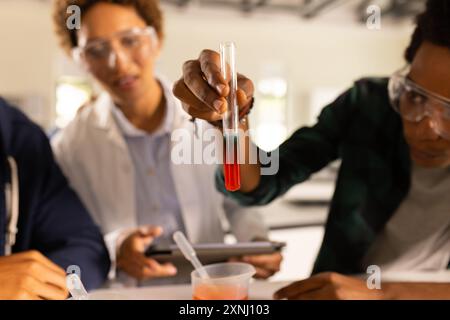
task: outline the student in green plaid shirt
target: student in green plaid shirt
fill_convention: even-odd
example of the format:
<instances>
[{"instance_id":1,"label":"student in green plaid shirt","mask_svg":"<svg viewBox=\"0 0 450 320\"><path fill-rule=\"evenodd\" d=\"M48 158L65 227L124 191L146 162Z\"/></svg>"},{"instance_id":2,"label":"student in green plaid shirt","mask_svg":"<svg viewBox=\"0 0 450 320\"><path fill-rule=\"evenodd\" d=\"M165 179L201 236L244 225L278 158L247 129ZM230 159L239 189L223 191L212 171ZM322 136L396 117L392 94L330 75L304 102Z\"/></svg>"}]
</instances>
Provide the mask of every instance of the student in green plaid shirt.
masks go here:
<instances>
[{"instance_id":1,"label":"student in green plaid shirt","mask_svg":"<svg viewBox=\"0 0 450 320\"><path fill-rule=\"evenodd\" d=\"M359 80L333 103L324 108L314 126L301 128L279 147L279 170L273 175L262 175L263 164L241 164L241 188L237 193L225 190L222 169L217 172L217 186L222 192L246 205L263 205L282 195L292 186L304 181L336 159L342 160L325 230L325 235L311 278L297 282L277 292L274 297L292 299L450 298L450 281L442 283L401 283L383 282L380 290L371 290L365 281L351 275L365 273L369 266L376 265L383 271L441 271L449 268L450 252L450 201L447 193L450 188L450 2L443 0L428 0L425 12L418 17L417 26L405 55L408 65L389 78L370 78ZM226 109L225 98L230 90L220 73L220 56L215 52L205 49L198 59L185 62L183 76L174 87L174 93L183 103L185 110L193 116L216 124ZM248 109L253 100L253 83L239 74L238 104L241 109ZM250 142L245 138L246 156L248 160ZM248 121L241 121L241 129L248 130Z\"/></svg>"}]
</instances>

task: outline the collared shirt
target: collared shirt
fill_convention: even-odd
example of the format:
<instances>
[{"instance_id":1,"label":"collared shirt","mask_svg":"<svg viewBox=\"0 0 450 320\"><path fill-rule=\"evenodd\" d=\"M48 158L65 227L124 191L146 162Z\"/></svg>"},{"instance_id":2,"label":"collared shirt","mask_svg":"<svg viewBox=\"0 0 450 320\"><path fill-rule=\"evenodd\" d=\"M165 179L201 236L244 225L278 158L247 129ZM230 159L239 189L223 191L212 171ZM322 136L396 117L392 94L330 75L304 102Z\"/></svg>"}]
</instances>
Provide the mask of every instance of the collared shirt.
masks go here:
<instances>
[{"instance_id":1,"label":"collared shirt","mask_svg":"<svg viewBox=\"0 0 450 320\"><path fill-rule=\"evenodd\" d=\"M136 213L138 225L155 225L162 226L164 230L163 235L155 240L156 243L165 242L172 243L172 235L175 231L180 230L184 232L184 224L181 213L181 209L177 197L171 170L170 166L171 162L170 153L170 138L174 117L174 113L173 106L167 102L165 113L162 124L154 133L150 134L137 128L129 122L120 109L113 107L113 115L125 139L134 166L136 190Z\"/></svg>"}]
</instances>

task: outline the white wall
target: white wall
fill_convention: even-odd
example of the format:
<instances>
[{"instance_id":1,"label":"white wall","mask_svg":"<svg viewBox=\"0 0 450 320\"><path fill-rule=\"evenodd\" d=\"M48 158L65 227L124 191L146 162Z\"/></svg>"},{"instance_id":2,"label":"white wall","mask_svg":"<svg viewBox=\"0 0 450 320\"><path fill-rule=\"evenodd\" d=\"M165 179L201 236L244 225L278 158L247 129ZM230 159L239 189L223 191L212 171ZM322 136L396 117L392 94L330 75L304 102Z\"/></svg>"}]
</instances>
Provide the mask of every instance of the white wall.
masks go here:
<instances>
[{"instance_id":1,"label":"white wall","mask_svg":"<svg viewBox=\"0 0 450 320\"><path fill-rule=\"evenodd\" d=\"M383 26L382 31L371 31L350 21L346 16L341 16L340 20L335 17L325 17L314 22L305 22L294 16L261 14L247 16L231 11L190 9L186 12L177 10L172 7L164 7L166 19L166 38L163 52L159 62L159 69L173 80L179 77L182 63L187 59L197 57L201 49L208 48L217 49L220 42L226 40L235 41L238 47L238 64L239 70L255 80L260 76L262 67L267 61L278 63L284 66L290 85L291 100L292 108L290 109L291 129L306 122L308 115L308 92L318 87L344 88L351 84L353 80L365 75L387 75L403 64L402 55L409 38L411 26ZM54 116L54 96L55 82L60 74L73 73L73 67L67 65L59 51L54 38L50 15L50 1L14 0L1 0L0 5L0 37L1 41L0 68L0 95L23 95L42 96L44 108L40 122L46 126L50 125Z\"/></svg>"},{"instance_id":2,"label":"white wall","mask_svg":"<svg viewBox=\"0 0 450 320\"><path fill-rule=\"evenodd\" d=\"M48 3L25 0L1 0L0 6L0 95L5 96L30 96L37 99L42 98L42 110L28 110L35 116L37 121L48 126L53 115L54 95L54 63L56 55L56 45L53 36Z\"/></svg>"},{"instance_id":3,"label":"white wall","mask_svg":"<svg viewBox=\"0 0 450 320\"><path fill-rule=\"evenodd\" d=\"M191 9L184 13L169 6L166 10L166 37L164 50L159 63L160 69L172 79L180 77L182 63L188 59L195 58L203 48L218 49L220 41L235 41L238 49L237 57L239 70L253 79L257 79L265 62L274 62L284 65L289 79L292 98L291 117L291 129L306 122L308 111L304 109L308 104L308 92L317 87L345 88L358 78L369 75L373 76L388 75L404 64L403 52L408 43L412 27L408 25L382 25L381 31L372 31L351 21L339 21L329 20L325 17L314 22L305 22L295 16L258 14L250 18L234 12Z\"/></svg>"}]
</instances>

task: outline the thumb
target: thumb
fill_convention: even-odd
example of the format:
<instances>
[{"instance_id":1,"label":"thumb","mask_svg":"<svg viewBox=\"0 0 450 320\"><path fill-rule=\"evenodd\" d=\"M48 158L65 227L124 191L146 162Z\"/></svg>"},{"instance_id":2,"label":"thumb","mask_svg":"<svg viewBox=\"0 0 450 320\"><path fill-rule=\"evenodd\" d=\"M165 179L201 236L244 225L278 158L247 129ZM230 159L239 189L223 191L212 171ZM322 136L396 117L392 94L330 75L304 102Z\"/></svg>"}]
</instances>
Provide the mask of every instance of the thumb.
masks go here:
<instances>
[{"instance_id":1,"label":"thumb","mask_svg":"<svg viewBox=\"0 0 450 320\"><path fill-rule=\"evenodd\" d=\"M143 226L139 227L138 231L137 231L140 237L146 237L144 238L150 237L154 238L160 236L163 232L163 228L159 226L147 225L145 226Z\"/></svg>"},{"instance_id":2,"label":"thumb","mask_svg":"<svg viewBox=\"0 0 450 320\"><path fill-rule=\"evenodd\" d=\"M239 108L241 109L244 107L250 102L251 98L252 97L248 98L246 94L242 89L238 89L236 92L236 97Z\"/></svg>"},{"instance_id":3,"label":"thumb","mask_svg":"<svg viewBox=\"0 0 450 320\"><path fill-rule=\"evenodd\" d=\"M152 243L154 239L155 238L161 235L163 231L161 227L157 226L143 226L138 228L138 229L135 233L133 238L134 246L136 249L137 247L139 251L142 251Z\"/></svg>"}]
</instances>

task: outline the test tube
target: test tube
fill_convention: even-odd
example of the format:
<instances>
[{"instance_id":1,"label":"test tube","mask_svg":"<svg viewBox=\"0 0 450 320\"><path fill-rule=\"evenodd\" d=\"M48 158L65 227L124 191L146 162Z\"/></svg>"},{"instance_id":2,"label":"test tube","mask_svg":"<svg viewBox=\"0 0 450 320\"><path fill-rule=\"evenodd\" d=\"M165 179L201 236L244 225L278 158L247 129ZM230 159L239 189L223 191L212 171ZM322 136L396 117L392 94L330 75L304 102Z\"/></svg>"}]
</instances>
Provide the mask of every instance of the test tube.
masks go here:
<instances>
[{"instance_id":1,"label":"test tube","mask_svg":"<svg viewBox=\"0 0 450 320\"><path fill-rule=\"evenodd\" d=\"M240 189L240 169L238 160L239 140L239 110L236 97L237 84L236 61L236 48L234 42L225 42L220 44L221 71L222 75L228 84L230 89L228 96L226 97L227 105L227 110L223 116L224 158L224 170L225 186L228 191L236 191Z\"/></svg>"}]
</instances>

